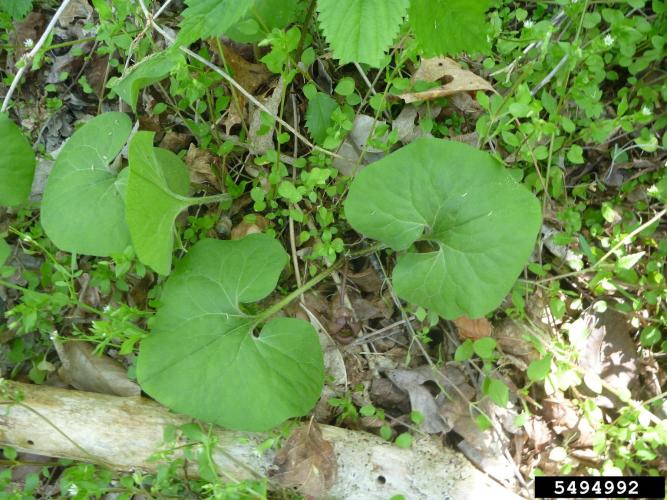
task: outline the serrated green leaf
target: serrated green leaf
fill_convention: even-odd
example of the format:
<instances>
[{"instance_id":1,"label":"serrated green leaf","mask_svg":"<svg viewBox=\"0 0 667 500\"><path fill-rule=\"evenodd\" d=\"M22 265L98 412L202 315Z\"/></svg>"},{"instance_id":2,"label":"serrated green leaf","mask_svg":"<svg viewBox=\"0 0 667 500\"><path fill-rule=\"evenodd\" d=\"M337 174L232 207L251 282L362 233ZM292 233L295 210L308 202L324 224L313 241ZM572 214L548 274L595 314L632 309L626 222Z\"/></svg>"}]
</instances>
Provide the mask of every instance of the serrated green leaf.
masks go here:
<instances>
[{"instance_id":1,"label":"serrated green leaf","mask_svg":"<svg viewBox=\"0 0 667 500\"><path fill-rule=\"evenodd\" d=\"M187 8L182 12L183 20L180 25L181 29L177 38L177 44L189 45L197 40L221 36L232 26L240 21L247 13L254 2L249 0L186 0Z\"/></svg>"},{"instance_id":2,"label":"serrated green leaf","mask_svg":"<svg viewBox=\"0 0 667 500\"><path fill-rule=\"evenodd\" d=\"M7 242L2 238L0 238L0 266L4 265L4 264L7 260L11 254L11 248Z\"/></svg>"},{"instance_id":3,"label":"serrated green leaf","mask_svg":"<svg viewBox=\"0 0 667 500\"><path fill-rule=\"evenodd\" d=\"M418 140L363 169L352 183L345 205L345 213L350 224L360 233L380 241L399 251L406 251L416 240L426 240L434 250L421 253L410 251L399 256L392 276L397 295L408 301L434 311L449 320L464 316L479 318L498 306L509 291L531 254L541 222L540 203L526 188L514 181L509 173L490 155L458 142L424 138Z\"/></svg>"},{"instance_id":4,"label":"serrated green leaf","mask_svg":"<svg viewBox=\"0 0 667 500\"><path fill-rule=\"evenodd\" d=\"M144 88L161 81L168 76L173 69L183 60L182 54L178 51L168 50L148 57L144 59L131 68L127 75L121 79L116 81L111 87L132 109L136 114L136 108L139 92Z\"/></svg>"},{"instance_id":5,"label":"serrated green leaf","mask_svg":"<svg viewBox=\"0 0 667 500\"><path fill-rule=\"evenodd\" d=\"M409 4L409 0L317 0L320 24L325 37L332 48L334 56L343 64L353 62L364 63L374 67L380 67L386 52L398 34Z\"/></svg>"},{"instance_id":6,"label":"serrated green leaf","mask_svg":"<svg viewBox=\"0 0 667 500\"><path fill-rule=\"evenodd\" d=\"M142 263L149 266L157 272L164 275L170 273L174 241L174 225L176 217L196 200L187 197L189 186L189 178L187 168L180 158L169 151L153 147L154 133L141 131L135 134L130 142L128 150L129 168L129 175L127 183L126 208L126 219L137 256Z\"/></svg>"},{"instance_id":7,"label":"serrated green leaf","mask_svg":"<svg viewBox=\"0 0 667 500\"><path fill-rule=\"evenodd\" d=\"M338 106L337 102L327 94L319 92L309 101L306 113L306 125L312 137L317 144L322 144L327 136L327 129L330 125L332 114Z\"/></svg>"},{"instance_id":8,"label":"serrated green leaf","mask_svg":"<svg viewBox=\"0 0 667 500\"><path fill-rule=\"evenodd\" d=\"M250 9L243 19L226 30L225 34L233 40L240 43L253 43L261 41L268 34L274 29L283 29L296 20L297 11L299 0L254 0Z\"/></svg>"},{"instance_id":9,"label":"serrated green leaf","mask_svg":"<svg viewBox=\"0 0 667 500\"><path fill-rule=\"evenodd\" d=\"M243 304L259 301L272 292L289 257L279 243L267 235L255 234L236 241L204 240L197 243L177 266L165 285L151 334L142 341L137 366L138 380L148 394L174 410L227 428L252 431L268 430L288 418L303 415L311 409L319 397L324 377L323 362L317 334L309 323L291 318L276 318L265 323L258 336L253 335L262 319L246 313Z\"/></svg>"},{"instance_id":10,"label":"serrated green leaf","mask_svg":"<svg viewBox=\"0 0 667 500\"><path fill-rule=\"evenodd\" d=\"M125 219L125 209L118 177L109 165L120 153L132 131L132 124L128 116L122 113L111 112L100 115L87 122L73 134L58 156L47 182L42 202L41 222L47 235L57 247L64 251L95 256L105 256L123 252L130 243L130 236Z\"/></svg>"},{"instance_id":11,"label":"serrated green leaf","mask_svg":"<svg viewBox=\"0 0 667 500\"><path fill-rule=\"evenodd\" d=\"M32 0L0 0L0 10L8 13L15 21L22 20L32 10L33 6Z\"/></svg>"},{"instance_id":12,"label":"serrated green leaf","mask_svg":"<svg viewBox=\"0 0 667 500\"><path fill-rule=\"evenodd\" d=\"M490 5L490 0L411 0L409 12L409 20L419 45L426 56L453 55L463 52L470 53L486 53L490 47L487 38L487 24L485 13Z\"/></svg>"}]
</instances>

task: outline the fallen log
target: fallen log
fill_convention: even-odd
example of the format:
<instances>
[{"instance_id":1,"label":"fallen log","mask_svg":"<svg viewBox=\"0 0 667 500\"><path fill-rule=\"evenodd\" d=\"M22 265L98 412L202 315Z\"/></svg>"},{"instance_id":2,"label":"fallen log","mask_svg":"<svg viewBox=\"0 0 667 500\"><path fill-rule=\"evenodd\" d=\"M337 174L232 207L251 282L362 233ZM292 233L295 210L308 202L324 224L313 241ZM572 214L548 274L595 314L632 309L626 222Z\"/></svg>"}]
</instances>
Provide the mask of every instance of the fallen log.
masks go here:
<instances>
[{"instance_id":1,"label":"fallen log","mask_svg":"<svg viewBox=\"0 0 667 500\"><path fill-rule=\"evenodd\" d=\"M157 463L148 459L163 445L163 435L166 425L178 426L191 421L187 417L175 414L153 401L138 397L122 397L10 382L6 385L10 390L18 390L24 395L20 405L4 400L0 409L0 445L11 446L20 451L40 455L78 460L100 464L119 471L155 471ZM323 437L334 446L337 464L336 479L329 493L330 498L353 499L386 499L399 493L410 499L473 499L493 496L494 500L516 500L520 497L496 483L469 463L460 453L444 447L433 438L416 439L411 449L401 449L371 434L329 426L321 426ZM240 480L269 476L276 452L257 453L257 446L269 437L265 434L229 431L218 428L214 431L219 443L213 455L215 465L227 476ZM197 475L197 463L190 463L188 474Z\"/></svg>"}]
</instances>

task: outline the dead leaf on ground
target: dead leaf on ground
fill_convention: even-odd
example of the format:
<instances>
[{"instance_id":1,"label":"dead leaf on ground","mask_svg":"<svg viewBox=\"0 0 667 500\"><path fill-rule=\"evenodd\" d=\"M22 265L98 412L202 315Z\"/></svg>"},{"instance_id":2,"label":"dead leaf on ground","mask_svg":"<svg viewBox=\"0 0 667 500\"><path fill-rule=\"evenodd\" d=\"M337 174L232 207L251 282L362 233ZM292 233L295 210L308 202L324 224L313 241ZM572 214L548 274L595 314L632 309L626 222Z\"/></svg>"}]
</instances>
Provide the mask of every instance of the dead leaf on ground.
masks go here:
<instances>
[{"instance_id":1,"label":"dead leaf on ground","mask_svg":"<svg viewBox=\"0 0 667 500\"><path fill-rule=\"evenodd\" d=\"M578 365L589 374L596 375L610 385L618 390L627 390L634 391L639 389L639 367L640 361L630 331L631 327L626 317L622 314L613 310L610 303L604 312L597 312L595 305L587 309L568 329L569 340L573 348L579 354ZM598 406L608 408L619 408L624 404L614 395L605 390L595 399Z\"/></svg>"},{"instance_id":2,"label":"dead leaf on ground","mask_svg":"<svg viewBox=\"0 0 667 500\"><path fill-rule=\"evenodd\" d=\"M277 453L274 464L278 466L278 471L273 477L278 483L287 488L295 488L306 497L324 498L333 485L336 477L337 469L337 461L333 445L328 441L324 440L320 429L316 422L312 421L294 431Z\"/></svg>"},{"instance_id":3,"label":"dead leaf on ground","mask_svg":"<svg viewBox=\"0 0 667 500\"><path fill-rule=\"evenodd\" d=\"M589 447L593 445L593 440L596 430L589 420L584 416L580 412L571 401L559 395L547 398L543 402L543 417L549 424L552 430L557 434L565 436L572 447L579 448Z\"/></svg>"},{"instance_id":4,"label":"dead leaf on ground","mask_svg":"<svg viewBox=\"0 0 667 500\"><path fill-rule=\"evenodd\" d=\"M489 82L472 72L463 68L451 58L439 58L423 59L420 67L411 79L413 84L418 81L433 82L442 82L442 86L421 92L406 92L398 96L407 103L411 103L416 101L431 100L464 92L488 91L495 92L494 88Z\"/></svg>"},{"instance_id":5,"label":"dead leaf on ground","mask_svg":"<svg viewBox=\"0 0 667 500\"><path fill-rule=\"evenodd\" d=\"M542 417L530 415L527 419L524 425L524 429L532 447L537 450L541 450L554 439L553 433Z\"/></svg>"},{"instance_id":6,"label":"dead leaf on ground","mask_svg":"<svg viewBox=\"0 0 667 500\"><path fill-rule=\"evenodd\" d=\"M248 140L250 147L250 152L255 155L263 155L268 151L275 148L274 141L274 134L275 124L271 125L268 131L264 130L262 116L263 112L260 108L255 108L251 116L248 136ZM277 83L270 97L262 101L266 108L271 112L272 116L278 115L284 84L282 77Z\"/></svg>"},{"instance_id":7,"label":"dead leaf on ground","mask_svg":"<svg viewBox=\"0 0 667 500\"><path fill-rule=\"evenodd\" d=\"M31 12L24 20L15 24L14 34L11 38L16 51L15 57L17 61L26 53L31 49L25 44L29 39L36 43L46 26L47 22L46 16L39 12Z\"/></svg>"},{"instance_id":8,"label":"dead leaf on ground","mask_svg":"<svg viewBox=\"0 0 667 500\"><path fill-rule=\"evenodd\" d=\"M62 365L58 372L59 376L70 385L80 390L122 396L140 396L141 388L135 383L128 379L127 369L117 362L106 356L96 356L93 349L88 343L78 341L62 342L55 340L54 344Z\"/></svg>"},{"instance_id":9,"label":"dead leaf on ground","mask_svg":"<svg viewBox=\"0 0 667 500\"><path fill-rule=\"evenodd\" d=\"M175 153L177 153L186 148L191 144L193 137L191 134L171 131L167 131L164 136L160 142L159 147L169 150Z\"/></svg>"},{"instance_id":10,"label":"dead leaf on ground","mask_svg":"<svg viewBox=\"0 0 667 500\"><path fill-rule=\"evenodd\" d=\"M486 318L472 319L468 317L464 316L454 320L454 321L461 339L470 339L474 340L486 337L491 336L493 330L493 326Z\"/></svg>"},{"instance_id":11,"label":"dead leaf on ground","mask_svg":"<svg viewBox=\"0 0 667 500\"><path fill-rule=\"evenodd\" d=\"M225 62L235 80L247 91L253 94L263 85L267 84L274 76L268 69L267 66L261 63L254 63L249 61L245 58L230 44L223 42L222 45ZM213 39L210 42L211 50L217 53L218 49L217 44ZM240 99L244 97L239 96Z\"/></svg>"},{"instance_id":12,"label":"dead leaf on ground","mask_svg":"<svg viewBox=\"0 0 667 500\"><path fill-rule=\"evenodd\" d=\"M191 183L196 184L202 184L207 183L215 187L220 190L220 183L214 172L218 159L209 152L198 148L194 144L190 144L189 148L185 156L184 161L188 168Z\"/></svg>"},{"instance_id":13,"label":"dead leaf on ground","mask_svg":"<svg viewBox=\"0 0 667 500\"><path fill-rule=\"evenodd\" d=\"M338 150L338 155L342 158L335 158L332 165L342 174L346 176L352 176L367 164L378 160L386 155L383 151L368 144L372 133L380 126L386 123L368 115L358 115L355 119L352 129ZM366 151L362 159L361 155L362 151Z\"/></svg>"},{"instance_id":14,"label":"dead leaf on ground","mask_svg":"<svg viewBox=\"0 0 667 500\"><path fill-rule=\"evenodd\" d=\"M256 215L254 221L248 221L244 220L232 228L231 233L231 240L238 240L243 238L248 235L262 233L268 226L268 222L262 215Z\"/></svg>"},{"instance_id":15,"label":"dead leaf on ground","mask_svg":"<svg viewBox=\"0 0 667 500\"><path fill-rule=\"evenodd\" d=\"M465 377L456 369L447 366L443 368L441 373L435 373L430 366L426 365L417 368L390 370L386 371L387 377L400 389L408 394L412 411L420 411L424 417L424 421L420 428L423 431L428 433L449 432L453 427L440 410L441 403L448 399L442 394L438 396L440 402L436 401L436 397L431 392L430 387L440 385L448 392L453 391L453 386L465 385Z\"/></svg>"},{"instance_id":16,"label":"dead leaf on ground","mask_svg":"<svg viewBox=\"0 0 667 500\"><path fill-rule=\"evenodd\" d=\"M527 364L540 358L540 354L529 339L531 332L531 327L526 323L520 322L511 318L504 318L494 327L492 336L497 342L503 352L517 357L521 359Z\"/></svg>"},{"instance_id":17,"label":"dead leaf on ground","mask_svg":"<svg viewBox=\"0 0 667 500\"><path fill-rule=\"evenodd\" d=\"M75 23L76 18L77 19L89 20L92 16L94 12L93 8L90 5L87 0L72 0L66 7L62 13L58 21L58 24L63 27L67 27Z\"/></svg>"}]
</instances>

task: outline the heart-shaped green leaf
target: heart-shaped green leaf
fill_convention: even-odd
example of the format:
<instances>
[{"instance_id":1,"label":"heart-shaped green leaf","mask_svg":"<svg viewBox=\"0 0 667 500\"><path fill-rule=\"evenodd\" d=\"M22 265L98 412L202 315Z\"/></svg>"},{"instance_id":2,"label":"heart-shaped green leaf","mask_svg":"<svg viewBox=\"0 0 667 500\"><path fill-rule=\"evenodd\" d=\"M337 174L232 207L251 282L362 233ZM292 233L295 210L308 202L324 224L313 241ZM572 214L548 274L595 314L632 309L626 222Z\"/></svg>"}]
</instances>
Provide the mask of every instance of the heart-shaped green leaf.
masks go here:
<instances>
[{"instance_id":1,"label":"heart-shaped green leaf","mask_svg":"<svg viewBox=\"0 0 667 500\"><path fill-rule=\"evenodd\" d=\"M136 107L139 93L143 88L161 81L168 76L171 71L184 59L181 51L169 50L148 57L136 64L123 78L118 80L110 86L132 109L136 114Z\"/></svg>"},{"instance_id":2,"label":"heart-shaped green leaf","mask_svg":"<svg viewBox=\"0 0 667 500\"><path fill-rule=\"evenodd\" d=\"M176 411L233 429L256 431L266 430L291 417L303 415L309 411L318 399L323 383L323 360L317 335L310 323L290 318L276 318L267 322L258 336L253 335L264 317L246 313L251 307L241 305L258 301L272 292L289 257L276 240L264 234L255 234L236 241L203 240L197 243L183 260L178 263L165 285L159 310L155 316L151 334L142 342L137 365L137 375L142 388L151 396Z\"/></svg>"},{"instance_id":3,"label":"heart-shaped green leaf","mask_svg":"<svg viewBox=\"0 0 667 500\"><path fill-rule=\"evenodd\" d=\"M60 153L49 176L42 201L41 221L47 235L59 249L66 251L95 256L105 256L123 252L130 243L130 237L125 218L125 210L117 174L108 166L122 150L131 132L132 124L128 115L112 112L99 115L86 123L73 134Z\"/></svg>"},{"instance_id":4,"label":"heart-shaped green leaf","mask_svg":"<svg viewBox=\"0 0 667 500\"><path fill-rule=\"evenodd\" d=\"M393 273L393 282L397 294L405 300L432 309L445 318L454 319L463 316L477 318L495 309L509 291L530 255L541 223L541 214L538 201L526 188L516 183L502 166L489 155L461 143L434 139L420 139L362 170L352 184L345 205L345 212L349 222L359 232L384 243L396 250L406 250L418 240L431 249L423 253L409 252L400 256Z\"/></svg>"},{"instance_id":5,"label":"heart-shaped green leaf","mask_svg":"<svg viewBox=\"0 0 667 500\"><path fill-rule=\"evenodd\" d=\"M0 113L0 136L3 141L3 150L0 156L0 206L13 206L18 205L26 201L30 194L36 162L35 155L30 144L24 136L18 126L5 114Z\"/></svg>"},{"instance_id":6,"label":"heart-shaped green leaf","mask_svg":"<svg viewBox=\"0 0 667 500\"><path fill-rule=\"evenodd\" d=\"M161 275L170 273L174 241L174 222L179 213L192 204L197 203L196 199L186 197L189 186L188 169L178 156L166 150L153 147L153 132L137 132L130 142L128 150L129 166L129 175L127 183L126 208L126 218L135 251L141 262L148 265Z\"/></svg>"}]
</instances>

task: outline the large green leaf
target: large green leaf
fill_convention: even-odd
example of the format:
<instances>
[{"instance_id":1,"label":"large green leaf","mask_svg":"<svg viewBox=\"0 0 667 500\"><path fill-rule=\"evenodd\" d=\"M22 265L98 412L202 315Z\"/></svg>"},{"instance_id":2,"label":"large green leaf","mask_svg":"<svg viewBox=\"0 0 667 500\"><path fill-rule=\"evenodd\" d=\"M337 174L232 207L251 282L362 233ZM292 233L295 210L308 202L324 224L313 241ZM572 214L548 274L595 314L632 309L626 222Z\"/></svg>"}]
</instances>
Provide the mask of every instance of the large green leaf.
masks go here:
<instances>
[{"instance_id":1,"label":"large green leaf","mask_svg":"<svg viewBox=\"0 0 667 500\"><path fill-rule=\"evenodd\" d=\"M173 50L168 50L148 57L136 64L123 78L116 81L110 86L132 109L136 114L136 107L139 93L143 88L161 81L169 75L169 74L183 59L182 52Z\"/></svg>"},{"instance_id":2,"label":"large green leaf","mask_svg":"<svg viewBox=\"0 0 667 500\"><path fill-rule=\"evenodd\" d=\"M539 202L527 189L513 181L505 169L489 155L464 144L436 139L420 139L362 170L352 184L345 205L345 213L351 225L362 234L378 240L399 251L407 250L416 241L424 241L419 245L431 247L423 253L413 251L400 255L393 273L393 282L398 295L408 301L431 309L450 320L464 315L474 318L482 316L497 307L508 292L531 254L541 222Z\"/></svg>"},{"instance_id":3,"label":"large green leaf","mask_svg":"<svg viewBox=\"0 0 667 500\"><path fill-rule=\"evenodd\" d=\"M203 240L196 244L184 259L178 263L166 283L150 335L142 341L137 366L137 377L144 391L173 410L232 429L259 431L268 429L291 417L303 415L309 411L318 399L323 383L323 362L317 334L309 323L290 318L276 318L267 322L259 333L261 317L245 313L249 308L241 305L258 301L272 292L289 257L276 240L264 234L256 234L237 241Z\"/></svg>"},{"instance_id":4,"label":"large green leaf","mask_svg":"<svg viewBox=\"0 0 667 500\"><path fill-rule=\"evenodd\" d=\"M353 62L365 63L374 67L381 66L384 55L398 34L409 4L409 0L317 0L320 23L325 36L333 51L334 56L343 64Z\"/></svg>"},{"instance_id":5,"label":"large green leaf","mask_svg":"<svg viewBox=\"0 0 667 500\"><path fill-rule=\"evenodd\" d=\"M295 21L296 17L299 0L254 0L247 14L243 19L226 30L225 34L235 41L242 43L253 43L261 41L264 38L274 29L282 29L286 27L291 23Z\"/></svg>"},{"instance_id":6,"label":"large green leaf","mask_svg":"<svg viewBox=\"0 0 667 500\"><path fill-rule=\"evenodd\" d=\"M119 155L131 132L132 124L128 116L122 113L111 112L97 116L78 129L65 145L58 156L47 182L42 202L41 221L47 235L58 248L65 251L97 256L105 256L123 252L130 243L130 236L125 219L125 211L118 177L109 165Z\"/></svg>"},{"instance_id":7,"label":"large green leaf","mask_svg":"<svg viewBox=\"0 0 667 500\"><path fill-rule=\"evenodd\" d=\"M11 248L7 242L2 238L0 236L0 266L2 266L7 260L11 254Z\"/></svg>"},{"instance_id":8,"label":"large green leaf","mask_svg":"<svg viewBox=\"0 0 667 500\"><path fill-rule=\"evenodd\" d=\"M220 36L226 32L231 26L239 22L246 14L254 2L250 0L186 0L187 7L183 12L183 19L180 32L177 39L178 43L188 45L199 39L203 39Z\"/></svg>"},{"instance_id":9,"label":"large green leaf","mask_svg":"<svg viewBox=\"0 0 667 500\"><path fill-rule=\"evenodd\" d=\"M409 12L409 20L418 42L426 56L451 55L463 52L472 53L480 52L485 53L489 47L487 36L488 31L485 13L490 5L490 0L411 0Z\"/></svg>"},{"instance_id":10,"label":"large green leaf","mask_svg":"<svg viewBox=\"0 0 667 500\"><path fill-rule=\"evenodd\" d=\"M197 201L187 197L189 185L188 169L179 157L169 151L153 147L153 132L137 132L131 141L128 148L129 168L126 199L126 218L134 248L140 261L154 269L158 273L166 275L170 273L174 241L174 222L179 213Z\"/></svg>"},{"instance_id":11,"label":"large green leaf","mask_svg":"<svg viewBox=\"0 0 667 500\"><path fill-rule=\"evenodd\" d=\"M3 142L3 149L0 153L0 206L14 206L25 202L30 194L36 162L35 155L30 144L24 136L19 128L6 114L2 113L0 117L0 136Z\"/></svg>"}]
</instances>

